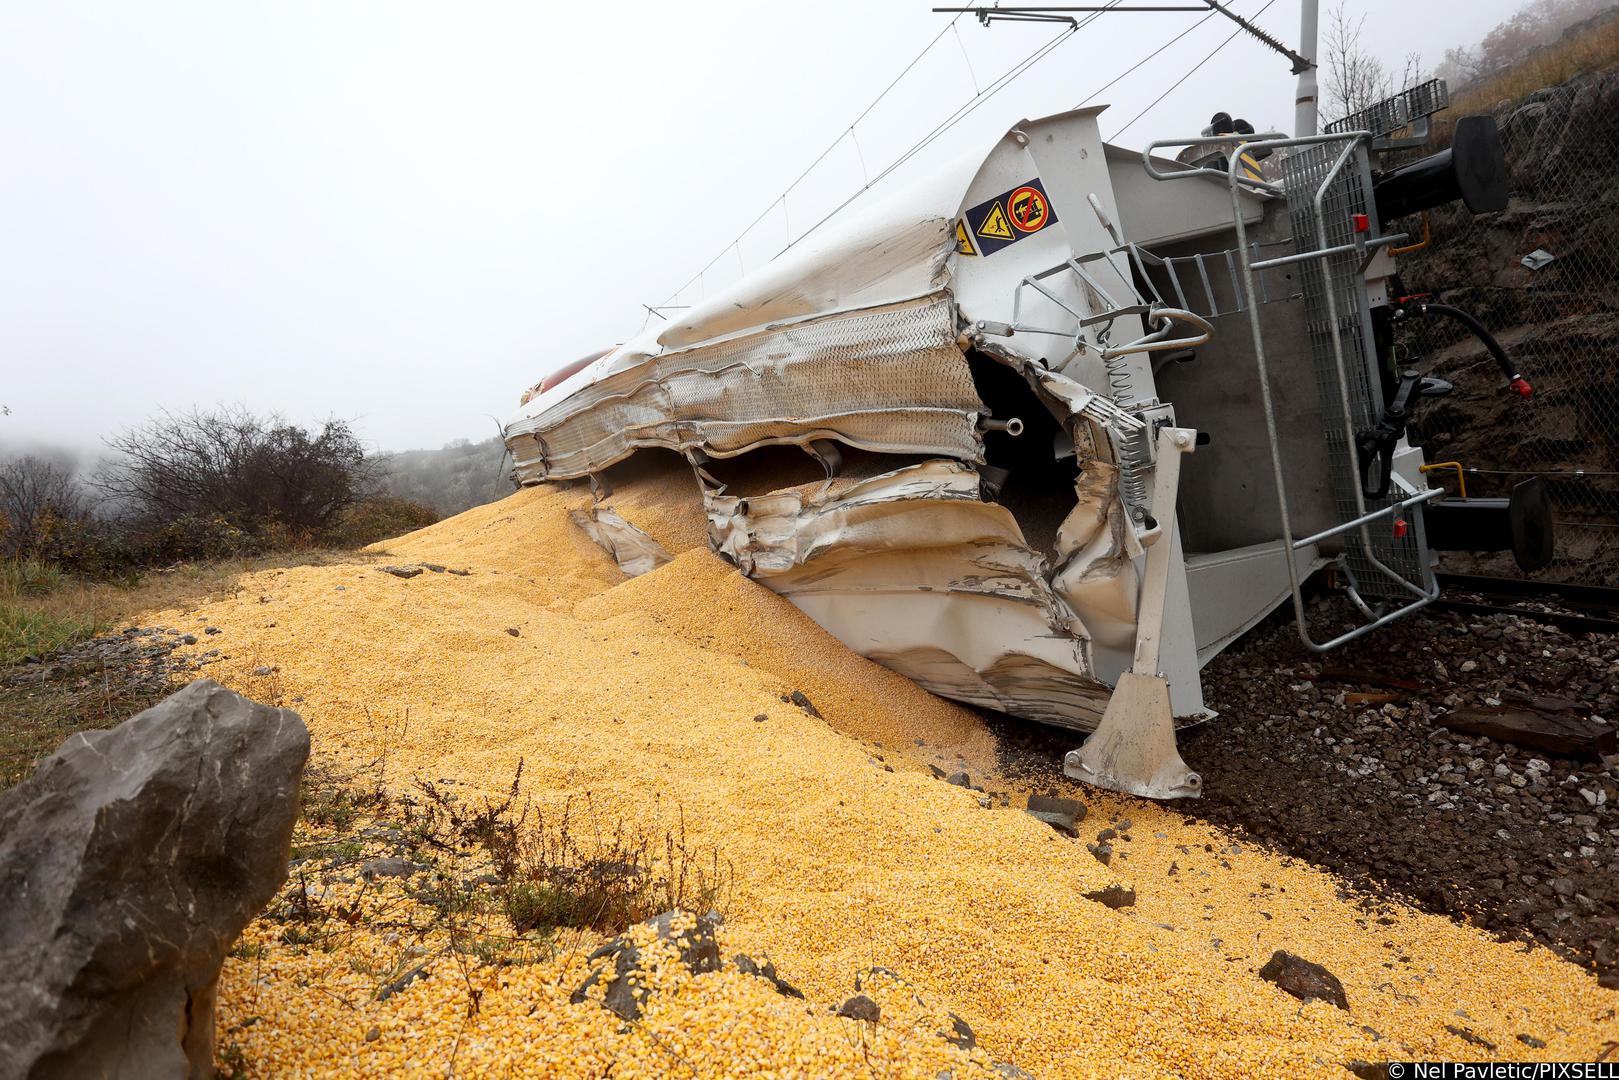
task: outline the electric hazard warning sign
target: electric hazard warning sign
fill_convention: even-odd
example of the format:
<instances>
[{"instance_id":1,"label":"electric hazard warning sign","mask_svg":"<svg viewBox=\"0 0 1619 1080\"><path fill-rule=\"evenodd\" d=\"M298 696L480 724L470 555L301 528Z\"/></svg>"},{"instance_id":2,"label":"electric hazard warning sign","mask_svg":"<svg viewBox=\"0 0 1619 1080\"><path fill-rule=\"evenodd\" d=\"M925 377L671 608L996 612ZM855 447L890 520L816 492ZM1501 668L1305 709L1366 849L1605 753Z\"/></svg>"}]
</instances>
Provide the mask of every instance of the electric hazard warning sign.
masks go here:
<instances>
[{"instance_id":1,"label":"electric hazard warning sign","mask_svg":"<svg viewBox=\"0 0 1619 1080\"><path fill-rule=\"evenodd\" d=\"M957 223L957 250L963 254L990 255L1044 229L1059 219L1040 179L1036 178L1009 191L970 208Z\"/></svg>"}]
</instances>

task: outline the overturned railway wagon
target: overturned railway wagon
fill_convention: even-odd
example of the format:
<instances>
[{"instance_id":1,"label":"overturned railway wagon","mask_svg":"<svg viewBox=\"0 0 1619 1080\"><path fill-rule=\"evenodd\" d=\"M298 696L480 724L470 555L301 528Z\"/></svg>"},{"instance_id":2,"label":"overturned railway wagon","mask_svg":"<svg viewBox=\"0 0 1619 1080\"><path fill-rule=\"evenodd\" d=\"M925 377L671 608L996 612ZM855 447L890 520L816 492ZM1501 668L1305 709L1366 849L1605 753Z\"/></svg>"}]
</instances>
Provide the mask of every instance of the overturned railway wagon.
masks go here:
<instances>
[{"instance_id":1,"label":"overturned railway wagon","mask_svg":"<svg viewBox=\"0 0 1619 1080\"><path fill-rule=\"evenodd\" d=\"M1434 599L1434 545L1513 546L1526 563L1545 556L1550 533L1532 485L1509 501L1453 501L1427 482L1421 450L1406 441L1403 422L1420 399L1448 388L1392 366L1391 326L1430 311L1400 289L1395 259L1421 209L1461 197L1480 210L1504 198L1494 127L1483 117L1462 121L1453 151L1402 170L1378 171L1375 157L1398 129L1443 106L1443 84L1431 84L1351 120L1340 132L1300 139L1261 135L1156 143L1144 153L1103 143L1094 107L1018 123L989 148L809 237L751 276L631 341L556 373L531 391L504 433L521 484L590 478L599 495L591 530L622 555L646 546L611 509L601 472L639 450L674 451L686 457L714 549L758 582L784 595L849 646L945 697L1094 734L1067 761L1068 772L1094 783L1158 797L1196 795L1202 781L1177 756L1173 728L1211 719L1200 688L1200 667L1278 605L1293 600L1306 643L1327 649ZM1363 623L1329 641L1306 624L1300 581L1334 562ZM1501 383L1526 394L1529 386L1506 369Z\"/></svg>"}]
</instances>

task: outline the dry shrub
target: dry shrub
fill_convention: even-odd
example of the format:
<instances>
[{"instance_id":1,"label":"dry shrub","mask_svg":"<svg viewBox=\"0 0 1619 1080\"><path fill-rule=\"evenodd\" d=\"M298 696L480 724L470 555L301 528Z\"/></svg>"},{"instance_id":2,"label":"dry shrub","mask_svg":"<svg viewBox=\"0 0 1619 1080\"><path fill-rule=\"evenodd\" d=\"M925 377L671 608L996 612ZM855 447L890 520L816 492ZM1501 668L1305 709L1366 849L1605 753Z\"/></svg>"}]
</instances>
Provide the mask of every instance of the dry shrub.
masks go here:
<instances>
[{"instance_id":1,"label":"dry shrub","mask_svg":"<svg viewBox=\"0 0 1619 1080\"><path fill-rule=\"evenodd\" d=\"M695 844L688 837L683 809L677 808L674 823L659 825L628 821L602 810L589 793L565 798L560 806L549 810L520 795L522 764L502 800L461 801L431 782L417 782L424 800L410 812L408 825L421 843L447 851L480 848L487 854L501 883L498 900L507 919L518 933L549 933L562 928L587 929L613 935L666 910L703 911L721 907L731 872L714 847Z\"/></svg>"},{"instance_id":2,"label":"dry shrub","mask_svg":"<svg viewBox=\"0 0 1619 1080\"><path fill-rule=\"evenodd\" d=\"M380 495L364 499L340 512L327 537L335 547L358 548L406 534L435 523L440 519L436 512L423 504L398 496Z\"/></svg>"}]
</instances>

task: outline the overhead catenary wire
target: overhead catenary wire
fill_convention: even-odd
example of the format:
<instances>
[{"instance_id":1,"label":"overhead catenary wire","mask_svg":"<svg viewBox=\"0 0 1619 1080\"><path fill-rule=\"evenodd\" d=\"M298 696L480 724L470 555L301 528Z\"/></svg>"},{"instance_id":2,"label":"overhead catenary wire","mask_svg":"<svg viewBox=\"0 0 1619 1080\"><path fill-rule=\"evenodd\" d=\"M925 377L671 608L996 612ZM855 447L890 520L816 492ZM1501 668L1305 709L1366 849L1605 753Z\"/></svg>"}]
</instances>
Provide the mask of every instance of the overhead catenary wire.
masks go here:
<instances>
[{"instance_id":1,"label":"overhead catenary wire","mask_svg":"<svg viewBox=\"0 0 1619 1080\"><path fill-rule=\"evenodd\" d=\"M779 205L785 210L785 199L853 130L926 56L954 27L961 16L957 15L926 44L923 48L821 152L793 181L723 248L694 275L671 294L660 307L668 306L669 302L697 281Z\"/></svg>"},{"instance_id":2,"label":"overhead catenary wire","mask_svg":"<svg viewBox=\"0 0 1619 1080\"><path fill-rule=\"evenodd\" d=\"M813 161L724 248L657 307L666 307L694 284L704 280L708 271L732 250L741 263L741 241L780 205L788 239L778 256L811 234L978 109L984 103L1046 57L1080 29L1104 14L1119 8L1125 0L1110 0L1090 10L1014 65L986 87L981 87L956 26L960 12L943 28ZM955 34L976 93L905 151L893 162L872 177L855 129L948 33ZM786 198L847 138L853 141L866 182L798 236L792 236ZM1247 20L1238 20L1241 25L1111 137L1119 138L1241 34L1249 31ZM1204 16L1169 39L1081 101L1079 108L1162 54L1162 50L1184 38L1216 14L1232 15L1212 5ZM1251 18L1258 18L1276 2L1268 0Z\"/></svg>"},{"instance_id":3,"label":"overhead catenary wire","mask_svg":"<svg viewBox=\"0 0 1619 1080\"><path fill-rule=\"evenodd\" d=\"M1176 43L1205 23L1217 13L1211 9L1207 14L1161 44L1152 49L1124 71L1088 95L1075 105L1076 109L1086 105L1127 77L1161 55L1164 50Z\"/></svg>"},{"instance_id":4,"label":"overhead catenary wire","mask_svg":"<svg viewBox=\"0 0 1619 1080\"><path fill-rule=\"evenodd\" d=\"M1179 87L1198 70L1239 36L1248 31L1241 25L1210 52L1172 84L1152 102L1121 128L1114 132L1109 138L1118 139L1135 124ZM1276 0L1269 0L1255 13L1254 18L1260 17Z\"/></svg>"},{"instance_id":5,"label":"overhead catenary wire","mask_svg":"<svg viewBox=\"0 0 1619 1080\"><path fill-rule=\"evenodd\" d=\"M968 101L909 148L897 159L868 182L857 189L802 234L789 240L778 255L788 250L838 214L868 190L905 164L1035 64L1076 33L1078 26L1065 29L1055 37L1030 54L978 95Z\"/></svg>"},{"instance_id":6,"label":"overhead catenary wire","mask_svg":"<svg viewBox=\"0 0 1619 1080\"><path fill-rule=\"evenodd\" d=\"M1078 20L1018 62L986 87L979 88L971 98L909 148L895 161L873 177L798 237L792 237L790 229L784 251L809 235L864 193L935 141L1069 38L1079 29L1121 4L1125 0L1108 0L1093 12ZM854 129L955 26L960 17L958 13L911 61L811 163L799 176L713 258L657 307L665 307L703 277L729 251L736 248L740 259L740 241L780 205L785 218L787 196L847 137L854 135ZM977 78L968 59L970 77L977 89Z\"/></svg>"}]
</instances>

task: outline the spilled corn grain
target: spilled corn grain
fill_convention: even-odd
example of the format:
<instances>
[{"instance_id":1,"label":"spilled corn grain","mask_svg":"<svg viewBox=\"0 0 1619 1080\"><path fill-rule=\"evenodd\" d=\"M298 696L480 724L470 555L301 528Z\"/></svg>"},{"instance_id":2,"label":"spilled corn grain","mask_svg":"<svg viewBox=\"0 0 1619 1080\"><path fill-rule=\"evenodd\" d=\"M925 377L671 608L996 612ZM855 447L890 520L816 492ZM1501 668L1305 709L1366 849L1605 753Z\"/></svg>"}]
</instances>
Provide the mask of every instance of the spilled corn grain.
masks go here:
<instances>
[{"instance_id":1,"label":"spilled corn grain","mask_svg":"<svg viewBox=\"0 0 1619 1080\"><path fill-rule=\"evenodd\" d=\"M692 978L673 973L641 1023L626 1026L597 1005L567 1000L580 972L577 953L452 976L447 956L426 957L433 975L379 1002L379 968L398 959L364 921L331 950L284 944L267 924L248 932L256 956L229 961L221 983L221 1027L262 1075L381 1072L601 1076L728 1075L963 1075L1008 1060L1039 1076L1341 1074L1341 1062L1412 1057L1475 1058L1484 1053L1446 1028L1461 1026L1494 1044L1493 1056L1591 1058L1615 1034L1618 997L1569 964L1400 907L1375 915L1341 897L1335 879L1159 809L1086 795L1095 828L1124 813L1134 826L1109 867L1013 806L982 808L976 792L935 781L924 765L944 762L994 781L993 741L973 715L850 653L812 622L705 550L693 493L657 477L616 493L613 506L679 555L669 565L630 581L566 517L586 492L533 488L385 545L390 557L470 570L397 579L358 562L253 574L233 596L152 620L221 627L214 676L247 694L278 695L307 718L321 758L351 768L374 764L401 789L414 777L456 779L462 791L497 795L523 760L526 789L543 802L581 793L629 820L681 812L692 842L717 846L735 869L725 928L726 950L768 955L813 1005L782 998L761 981L729 971ZM958 1014L977 1032L976 1059L911 1024L885 1020L869 1030L825 1011L854 993L854 976L875 966L897 972L928 1008ZM1291 999L1254 974L1277 948L1328 964L1345 985L1351 1011ZM1136 906L1113 911L1082 896L1116 882L1136 888ZM797 689L823 718L786 700ZM1533 1052L1519 1032L1548 1043Z\"/></svg>"}]
</instances>

